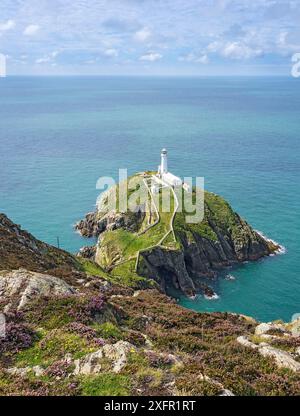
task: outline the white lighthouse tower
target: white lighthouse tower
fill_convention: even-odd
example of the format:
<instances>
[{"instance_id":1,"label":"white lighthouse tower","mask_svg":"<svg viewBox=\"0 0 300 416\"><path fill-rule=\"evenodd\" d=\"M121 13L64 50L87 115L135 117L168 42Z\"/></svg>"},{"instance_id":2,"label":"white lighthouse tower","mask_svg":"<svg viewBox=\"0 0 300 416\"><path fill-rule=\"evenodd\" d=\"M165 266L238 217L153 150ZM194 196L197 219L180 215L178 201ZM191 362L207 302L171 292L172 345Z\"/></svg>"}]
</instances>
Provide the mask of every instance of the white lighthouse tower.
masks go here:
<instances>
[{"instance_id":1,"label":"white lighthouse tower","mask_svg":"<svg viewBox=\"0 0 300 416\"><path fill-rule=\"evenodd\" d=\"M167 151L164 147L161 152L161 163L159 167L158 168L158 177L162 180L168 185L174 187L178 187L182 186L182 180L178 177L169 172L168 171Z\"/></svg>"},{"instance_id":2,"label":"white lighthouse tower","mask_svg":"<svg viewBox=\"0 0 300 416\"><path fill-rule=\"evenodd\" d=\"M161 160L160 171L161 175L166 174L168 171L167 152L167 151L164 147L161 152Z\"/></svg>"}]
</instances>

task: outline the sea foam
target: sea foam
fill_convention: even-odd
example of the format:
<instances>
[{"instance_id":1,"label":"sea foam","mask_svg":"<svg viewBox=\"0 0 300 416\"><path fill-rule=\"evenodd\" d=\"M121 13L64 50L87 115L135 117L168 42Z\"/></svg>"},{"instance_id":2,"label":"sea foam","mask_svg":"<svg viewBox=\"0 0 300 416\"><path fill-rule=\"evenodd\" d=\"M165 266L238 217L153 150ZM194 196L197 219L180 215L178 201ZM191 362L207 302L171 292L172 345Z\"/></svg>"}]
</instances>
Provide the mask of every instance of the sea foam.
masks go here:
<instances>
[{"instance_id":1,"label":"sea foam","mask_svg":"<svg viewBox=\"0 0 300 416\"><path fill-rule=\"evenodd\" d=\"M275 254L280 255L286 254L287 250L284 246L274 240L269 238L263 234L264 233L258 230L255 230L261 237L279 247L275 252Z\"/></svg>"}]
</instances>

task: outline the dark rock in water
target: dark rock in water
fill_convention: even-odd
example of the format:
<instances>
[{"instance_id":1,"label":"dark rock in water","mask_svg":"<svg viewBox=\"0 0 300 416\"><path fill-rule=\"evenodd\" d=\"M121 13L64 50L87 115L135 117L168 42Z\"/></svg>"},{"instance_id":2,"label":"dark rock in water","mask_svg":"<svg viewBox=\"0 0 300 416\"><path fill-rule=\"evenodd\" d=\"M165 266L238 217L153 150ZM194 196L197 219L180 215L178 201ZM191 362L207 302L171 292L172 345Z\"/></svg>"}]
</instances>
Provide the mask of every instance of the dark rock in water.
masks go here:
<instances>
[{"instance_id":1,"label":"dark rock in water","mask_svg":"<svg viewBox=\"0 0 300 416\"><path fill-rule=\"evenodd\" d=\"M93 213L88 213L83 220L79 221L75 226L75 229L79 231L80 234L84 237L96 237L103 231L99 225L97 219L97 215L94 211Z\"/></svg>"},{"instance_id":2,"label":"dark rock in water","mask_svg":"<svg viewBox=\"0 0 300 416\"><path fill-rule=\"evenodd\" d=\"M210 299L217 299L218 297L218 296L211 287L210 287L206 285L202 285L202 290L205 298Z\"/></svg>"}]
</instances>

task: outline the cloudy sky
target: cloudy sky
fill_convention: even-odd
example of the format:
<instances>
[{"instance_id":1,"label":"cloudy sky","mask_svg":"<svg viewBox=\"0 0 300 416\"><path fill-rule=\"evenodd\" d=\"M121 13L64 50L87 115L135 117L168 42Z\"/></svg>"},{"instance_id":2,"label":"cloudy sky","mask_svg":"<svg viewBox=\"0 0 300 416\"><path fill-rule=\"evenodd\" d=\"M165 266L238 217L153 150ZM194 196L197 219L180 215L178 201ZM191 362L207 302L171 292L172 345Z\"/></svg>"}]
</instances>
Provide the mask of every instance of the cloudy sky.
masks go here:
<instances>
[{"instance_id":1,"label":"cloudy sky","mask_svg":"<svg viewBox=\"0 0 300 416\"><path fill-rule=\"evenodd\" d=\"M291 58L293 54L300 51L300 0L0 0L0 52L7 56L8 74L55 74L158 75L227 75L242 74L246 75L289 74L291 69Z\"/></svg>"}]
</instances>

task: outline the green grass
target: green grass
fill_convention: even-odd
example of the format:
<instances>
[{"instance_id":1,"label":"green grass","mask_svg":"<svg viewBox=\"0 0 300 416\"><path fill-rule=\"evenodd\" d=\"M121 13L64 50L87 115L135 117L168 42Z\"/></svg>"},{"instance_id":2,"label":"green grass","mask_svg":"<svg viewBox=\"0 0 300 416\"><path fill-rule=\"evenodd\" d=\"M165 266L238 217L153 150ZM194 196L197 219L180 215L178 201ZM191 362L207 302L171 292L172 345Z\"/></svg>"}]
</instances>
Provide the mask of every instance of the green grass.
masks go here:
<instances>
[{"instance_id":1,"label":"green grass","mask_svg":"<svg viewBox=\"0 0 300 416\"><path fill-rule=\"evenodd\" d=\"M73 320L69 312L71 308L75 306L82 301L78 299L78 298L72 296L64 298L51 299L46 303L42 300L38 300L32 304L33 307L26 313L26 319L31 323L36 324L45 329L50 330L60 328L67 324Z\"/></svg>"},{"instance_id":2,"label":"green grass","mask_svg":"<svg viewBox=\"0 0 300 416\"><path fill-rule=\"evenodd\" d=\"M140 276L135 272L135 266L137 260L133 259L119 265L114 268L111 272L113 278L115 283L122 284L129 287L140 289L152 288L156 285L153 281Z\"/></svg>"},{"instance_id":3,"label":"green grass","mask_svg":"<svg viewBox=\"0 0 300 416\"><path fill-rule=\"evenodd\" d=\"M109 275L98 265L94 262L86 259L80 258L80 262L82 270L83 271L88 274L101 277L105 279L109 279Z\"/></svg>"},{"instance_id":4,"label":"green grass","mask_svg":"<svg viewBox=\"0 0 300 416\"><path fill-rule=\"evenodd\" d=\"M194 224L187 224L185 219L186 215L190 215L190 213L186 212L183 203L183 208L182 212L177 213L175 218L174 227L177 233L185 233L189 240L193 241L193 232L211 241L217 241L218 239L217 235L211 224L215 224L222 231L226 233L230 230L233 234L239 232L236 223L236 215L227 202L221 197L212 193L204 191L204 217L201 222ZM193 191L193 203L195 203L196 193Z\"/></svg>"},{"instance_id":5,"label":"green grass","mask_svg":"<svg viewBox=\"0 0 300 416\"><path fill-rule=\"evenodd\" d=\"M105 374L101 374L96 376L92 376L83 378L80 384L83 396L126 396L130 395L131 380L129 376L121 375L119 374L107 373Z\"/></svg>"},{"instance_id":6,"label":"green grass","mask_svg":"<svg viewBox=\"0 0 300 416\"><path fill-rule=\"evenodd\" d=\"M123 338L123 334L121 330L114 324L111 322L105 322L105 323L98 325L94 326L94 329L96 329L98 335L103 338L107 339L111 339L111 338L116 341L120 340Z\"/></svg>"},{"instance_id":7,"label":"green grass","mask_svg":"<svg viewBox=\"0 0 300 416\"><path fill-rule=\"evenodd\" d=\"M136 256L138 252L157 245L165 234L170 230L170 223L174 209L174 198L171 193L170 212L162 212L161 201L161 195L159 195L158 199L160 215L160 222L151 228L143 234L139 235L122 229L106 232L103 237L101 244L103 248L100 258L101 265L106 268L115 262L118 263L122 259L129 259L134 256ZM143 226L145 229L145 224Z\"/></svg>"},{"instance_id":8,"label":"green grass","mask_svg":"<svg viewBox=\"0 0 300 416\"><path fill-rule=\"evenodd\" d=\"M50 333L39 341L32 347L18 353L15 358L18 367L22 367L40 365L44 367L50 365L56 361L62 359L69 352L75 360L76 359L96 350L95 348L90 346L86 340L78 335L70 333L66 333L60 330Z\"/></svg>"}]
</instances>

